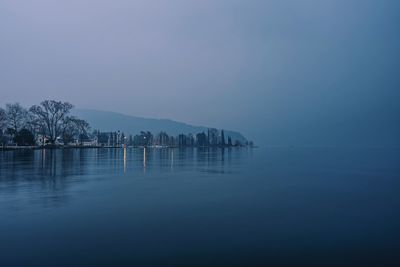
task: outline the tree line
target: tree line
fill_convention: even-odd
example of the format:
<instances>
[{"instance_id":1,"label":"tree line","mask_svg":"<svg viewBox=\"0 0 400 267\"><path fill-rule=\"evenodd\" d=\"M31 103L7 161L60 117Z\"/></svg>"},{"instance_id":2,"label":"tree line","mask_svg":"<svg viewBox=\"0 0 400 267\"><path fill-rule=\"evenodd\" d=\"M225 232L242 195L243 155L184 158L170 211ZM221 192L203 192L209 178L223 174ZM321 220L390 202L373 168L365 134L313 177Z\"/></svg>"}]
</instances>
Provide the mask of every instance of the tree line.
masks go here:
<instances>
[{"instance_id":1,"label":"tree line","mask_svg":"<svg viewBox=\"0 0 400 267\"><path fill-rule=\"evenodd\" d=\"M36 137L41 136L46 139L47 143L54 145L58 137L62 137L65 141L72 140L75 136L79 136L85 135L90 128L89 123L74 116L70 115L73 105L67 102L51 100L44 100L38 105L34 105L27 109L18 103L6 104L5 109L0 107L0 141L3 145L7 142L12 141L18 145L35 145L36 141Z\"/></svg>"},{"instance_id":2,"label":"tree line","mask_svg":"<svg viewBox=\"0 0 400 267\"><path fill-rule=\"evenodd\" d=\"M176 136L170 135L163 131L159 132L158 134L154 134L149 131L142 131L138 134L134 135L130 134L126 135L122 132L118 131L114 132L106 132L94 131L93 136L97 137L97 145L102 146L118 147L123 146L144 147L158 146L165 147L214 147L253 146L253 142L247 142L243 143L238 140L232 141L232 139L229 135L226 139L224 130L220 131L211 127L205 132L195 134L180 134Z\"/></svg>"},{"instance_id":3,"label":"tree line","mask_svg":"<svg viewBox=\"0 0 400 267\"><path fill-rule=\"evenodd\" d=\"M29 108L25 108L18 103L6 104L4 109L0 107L0 145L13 144L21 146L48 145L80 145L118 147L122 145L129 146L152 146L175 147L222 147L241 146L248 145L253 146L252 142L243 143L238 140L232 140L229 135L226 139L224 130L220 131L214 128L210 128L205 132L195 134L180 134L177 136L172 136L163 131L154 135L149 131L142 131L136 135L126 135L119 131L106 133L95 130L89 134L90 127L89 123L82 119L71 115L73 105L67 102L51 100L45 100L38 105L34 105Z\"/></svg>"}]
</instances>

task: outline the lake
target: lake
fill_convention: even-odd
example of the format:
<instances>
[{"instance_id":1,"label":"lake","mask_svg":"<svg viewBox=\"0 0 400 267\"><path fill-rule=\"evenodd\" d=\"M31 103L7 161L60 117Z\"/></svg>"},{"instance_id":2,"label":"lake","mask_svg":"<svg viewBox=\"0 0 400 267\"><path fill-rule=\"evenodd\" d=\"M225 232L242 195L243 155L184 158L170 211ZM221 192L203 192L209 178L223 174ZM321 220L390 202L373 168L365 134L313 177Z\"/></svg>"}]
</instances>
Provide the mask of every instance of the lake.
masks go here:
<instances>
[{"instance_id":1,"label":"lake","mask_svg":"<svg viewBox=\"0 0 400 267\"><path fill-rule=\"evenodd\" d=\"M400 266L400 149L366 148L276 148L186 149L73 149L10 151L0 152L0 266L261 266L271 265L322 266Z\"/></svg>"}]
</instances>

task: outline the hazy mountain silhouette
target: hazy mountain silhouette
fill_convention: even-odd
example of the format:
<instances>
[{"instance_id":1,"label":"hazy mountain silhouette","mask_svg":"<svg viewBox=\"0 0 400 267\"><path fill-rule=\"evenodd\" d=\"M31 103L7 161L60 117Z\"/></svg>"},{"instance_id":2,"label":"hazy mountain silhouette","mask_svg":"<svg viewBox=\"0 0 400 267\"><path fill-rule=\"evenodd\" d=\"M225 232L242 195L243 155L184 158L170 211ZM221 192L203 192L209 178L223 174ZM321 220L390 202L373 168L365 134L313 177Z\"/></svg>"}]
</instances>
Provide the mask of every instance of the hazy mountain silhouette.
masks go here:
<instances>
[{"instance_id":1,"label":"hazy mountain silhouette","mask_svg":"<svg viewBox=\"0 0 400 267\"><path fill-rule=\"evenodd\" d=\"M167 119L158 119L144 118L121 114L114 112L83 109L73 109L72 114L89 122L92 129L97 129L104 132L120 130L126 134L136 134L142 131L150 131L154 134L164 131L170 135L177 135L182 133L187 134L191 133L194 134L202 132L207 132L208 127L199 126L195 126ZM238 140L242 142L246 142L246 138L241 133L224 129L226 139L229 135L234 140Z\"/></svg>"}]
</instances>

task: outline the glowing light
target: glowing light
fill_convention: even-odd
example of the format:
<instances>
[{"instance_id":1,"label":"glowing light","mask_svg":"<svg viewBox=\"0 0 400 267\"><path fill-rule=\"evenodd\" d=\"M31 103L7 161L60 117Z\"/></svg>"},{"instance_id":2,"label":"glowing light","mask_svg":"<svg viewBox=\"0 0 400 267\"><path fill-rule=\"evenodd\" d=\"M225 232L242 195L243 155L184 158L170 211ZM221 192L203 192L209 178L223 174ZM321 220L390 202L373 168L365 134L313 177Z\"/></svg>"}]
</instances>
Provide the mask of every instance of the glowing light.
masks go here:
<instances>
[{"instance_id":1,"label":"glowing light","mask_svg":"<svg viewBox=\"0 0 400 267\"><path fill-rule=\"evenodd\" d=\"M125 145L123 152L124 154L123 158L124 162L124 173L126 173L127 158L127 150Z\"/></svg>"}]
</instances>

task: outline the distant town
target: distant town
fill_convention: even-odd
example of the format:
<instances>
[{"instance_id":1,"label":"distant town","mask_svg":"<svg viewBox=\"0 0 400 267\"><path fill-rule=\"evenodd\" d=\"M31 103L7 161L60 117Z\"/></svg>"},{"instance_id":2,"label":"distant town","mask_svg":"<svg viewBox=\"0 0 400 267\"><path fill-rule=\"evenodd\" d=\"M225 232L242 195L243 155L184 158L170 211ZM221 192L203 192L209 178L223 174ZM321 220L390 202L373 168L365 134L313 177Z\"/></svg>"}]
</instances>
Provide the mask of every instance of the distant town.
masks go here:
<instances>
[{"instance_id":1,"label":"distant town","mask_svg":"<svg viewBox=\"0 0 400 267\"><path fill-rule=\"evenodd\" d=\"M163 131L154 134L149 131L143 131L143 129L138 129L139 133L135 134L122 132L118 130L107 132L103 132L91 128L88 122L75 116L70 115L74 105L66 102L51 100L45 100L38 105L34 105L29 108L25 108L18 103L10 104L6 104L4 109L0 107L0 149L35 148L90 147L232 147L253 146L253 142L234 140L229 136L225 136L224 130L219 130L214 128L210 128L205 132L185 134L180 134L176 136L169 135Z\"/></svg>"}]
</instances>

